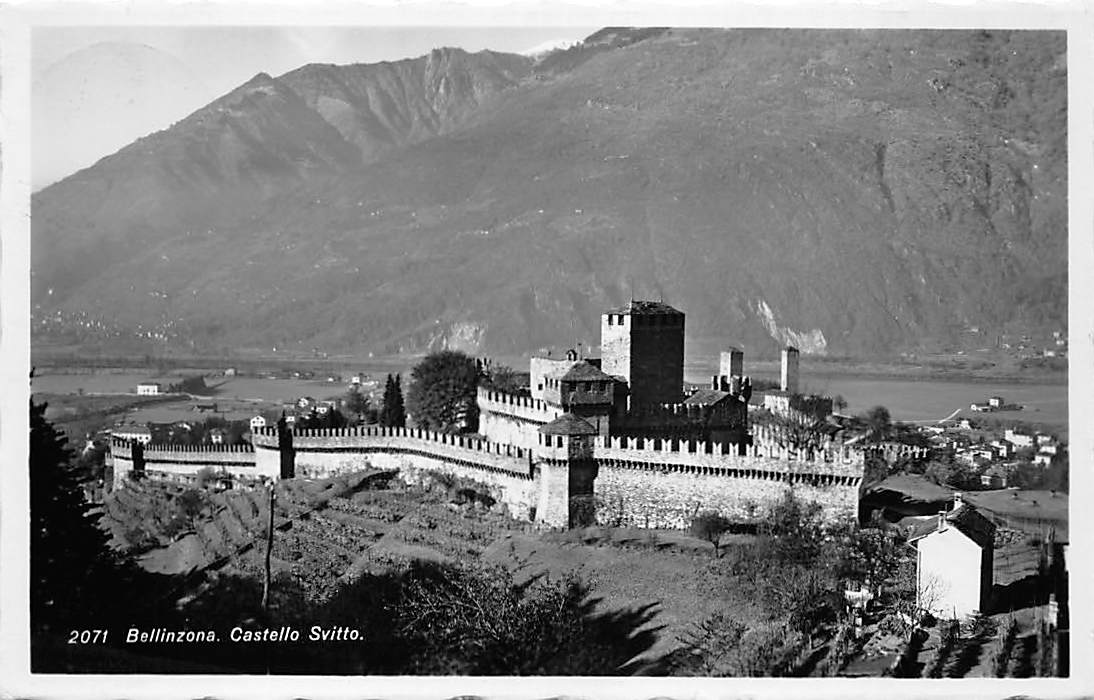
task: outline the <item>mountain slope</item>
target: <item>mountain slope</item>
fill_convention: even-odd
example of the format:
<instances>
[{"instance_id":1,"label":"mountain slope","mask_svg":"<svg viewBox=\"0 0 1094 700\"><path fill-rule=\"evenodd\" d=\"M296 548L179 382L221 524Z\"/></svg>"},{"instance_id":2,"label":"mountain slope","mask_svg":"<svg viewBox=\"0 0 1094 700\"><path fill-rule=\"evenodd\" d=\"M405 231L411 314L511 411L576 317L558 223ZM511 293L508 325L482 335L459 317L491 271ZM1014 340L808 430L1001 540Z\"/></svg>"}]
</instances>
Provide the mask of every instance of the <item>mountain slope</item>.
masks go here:
<instances>
[{"instance_id":1,"label":"mountain slope","mask_svg":"<svg viewBox=\"0 0 1094 700\"><path fill-rule=\"evenodd\" d=\"M789 341L813 353L883 354L959 341L968 326L994 332L1041 326L1066 327L1066 75L1064 35L1032 32L683 30L651 31L620 40L617 29L580 51L568 50L542 60L533 78L525 58L490 55L488 66L445 81L419 64L397 83L415 87L396 108L378 108L399 91L380 88L396 68L308 66L277 80L335 133L321 143L354 157L309 170L235 207L207 209L216 235L154 238L123 220L115 227L142 245L58 293L54 244L36 257L36 303L67 313L86 312L127 328L154 318L201 347L268 347L390 352L454 345L474 352L517 353L551 344L597 343L599 310L635 297L661 297L688 312L690 348L703 350L731 340L759 352ZM67 179L35 201L35 241L66 237L55 212L75 207ZM80 176L100 184L108 159ZM180 152L173 167L191 167L192 157Z\"/></svg>"}]
</instances>

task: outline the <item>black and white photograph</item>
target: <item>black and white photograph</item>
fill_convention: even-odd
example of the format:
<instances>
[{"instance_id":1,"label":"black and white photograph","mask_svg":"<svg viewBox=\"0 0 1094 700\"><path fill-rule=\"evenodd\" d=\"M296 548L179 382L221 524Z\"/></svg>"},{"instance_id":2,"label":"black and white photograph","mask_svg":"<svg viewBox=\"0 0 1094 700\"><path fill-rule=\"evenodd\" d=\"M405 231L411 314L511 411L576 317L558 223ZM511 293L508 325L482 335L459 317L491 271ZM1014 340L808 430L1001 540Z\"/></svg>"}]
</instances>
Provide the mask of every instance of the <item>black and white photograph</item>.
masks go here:
<instances>
[{"instance_id":1,"label":"black and white photograph","mask_svg":"<svg viewBox=\"0 0 1094 700\"><path fill-rule=\"evenodd\" d=\"M929 679L961 679L948 693L1090 693L1089 520L1091 307L1084 269L1091 257L1090 159L1090 20L1074 2L906 15L843 6L819 27L792 9L631 13L609 6L474 7L457 22L442 2L351 13L214 2L210 21L181 5L156 13L6 7L4 190L5 477L3 509L5 666L19 669L5 693L94 692L86 681L103 676L107 695L223 697L255 691L309 698L332 686L355 697L547 696L775 696L808 678L816 695L941 692Z\"/></svg>"}]
</instances>

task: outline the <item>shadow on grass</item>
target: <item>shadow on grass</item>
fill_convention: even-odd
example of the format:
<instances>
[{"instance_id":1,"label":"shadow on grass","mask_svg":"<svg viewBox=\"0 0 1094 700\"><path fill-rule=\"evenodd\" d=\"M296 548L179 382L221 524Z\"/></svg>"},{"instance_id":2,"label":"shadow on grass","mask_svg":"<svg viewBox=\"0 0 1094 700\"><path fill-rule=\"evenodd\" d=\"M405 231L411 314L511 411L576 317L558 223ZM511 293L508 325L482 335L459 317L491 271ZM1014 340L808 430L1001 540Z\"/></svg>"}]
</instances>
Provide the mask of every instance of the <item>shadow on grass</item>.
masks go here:
<instances>
[{"instance_id":1,"label":"shadow on grass","mask_svg":"<svg viewBox=\"0 0 1094 700\"><path fill-rule=\"evenodd\" d=\"M232 573L210 574L200 578L141 575L124 597L134 603L125 615L116 615L110 641L97 653L67 653L52 635L36 639L36 671L62 671L72 673L216 673L337 675L660 675L669 671L662 659L648 656L664 627L653 623L660 609L656 603L605 612L596 609L601 601L581 582L538 577L517 585L505 569L417 562L379 574L366 574L322 599L306 588L308 578L279 574L273 578L268 609L264 610L262 578ZM214 635L208 642L189 644L151 641L137 645L124 642L130 627L145 631L197 631Z\"/></svg>"}]
</instances>

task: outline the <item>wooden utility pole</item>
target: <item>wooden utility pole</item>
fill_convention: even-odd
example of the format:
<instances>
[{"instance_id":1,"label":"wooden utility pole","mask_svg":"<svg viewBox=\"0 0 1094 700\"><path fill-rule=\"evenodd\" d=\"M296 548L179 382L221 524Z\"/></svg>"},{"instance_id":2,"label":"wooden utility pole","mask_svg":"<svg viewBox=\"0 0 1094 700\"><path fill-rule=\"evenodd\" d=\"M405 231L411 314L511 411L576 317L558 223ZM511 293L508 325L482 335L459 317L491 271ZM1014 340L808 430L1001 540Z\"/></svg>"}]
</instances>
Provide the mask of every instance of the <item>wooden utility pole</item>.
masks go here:
<instances>
[{"instance_id":1,"label":"wooden utility pole","mask_svg":"<svg viewBox=\"0 0 1094 700\"><path fill-rule=\"evenodd\" d=\"M269 593L271 577L271 555L273 543L274 524L275 484L271 483L269 490L267 545L266 547L264 569L264 580L262 600L263 615L268 618L268 613Z\"/></svg>"}]
</instances>

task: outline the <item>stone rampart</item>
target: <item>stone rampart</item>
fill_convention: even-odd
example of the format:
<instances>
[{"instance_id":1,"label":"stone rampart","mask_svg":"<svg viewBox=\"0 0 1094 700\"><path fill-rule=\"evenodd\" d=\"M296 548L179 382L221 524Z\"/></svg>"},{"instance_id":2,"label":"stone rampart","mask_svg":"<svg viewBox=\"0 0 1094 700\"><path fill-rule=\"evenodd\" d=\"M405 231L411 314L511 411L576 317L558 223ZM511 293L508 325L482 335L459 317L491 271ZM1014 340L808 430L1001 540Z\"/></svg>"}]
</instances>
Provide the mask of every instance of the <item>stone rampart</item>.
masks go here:
<instances>
[{"instance_id":1,"label":"stone rampart","mask_svg":"<svg viewBox=\"0 0 1094 700\"><path fill-rule=\"evenodd\" d=\"M770 443L743 446L744 454L739 455L740 445L727 442L711 442L670 438L597 437L594 442L594 453L597 460L618 460L639 463L715 469L737 469L741 465L749 465L747 469L754 469L754 464L779 465L779 470L803 471L845 476L861 475L863 462L862 455L849 447L837 445L824 449L798 451Z\"/></svg>"},{"instance_id":2,"label":"stone rampart","mask_svg":"<svg viewBox=\"0 0 1094 700\"><path fill-rule=\"evenodd\" d=\"M862 454L848 448L821 450L805 455L773 445L747 446L745 455L739 455L735 444L634 438L597 438L593 448L598 469L594 488L597 504L597 522L606 525L686 529L698 513L712 510L741 523L756 522L789 491L805 502L820 504L826 522L851 524L857 517L858 493L864 470Z\"/></svg>"},{"instance_id":3,"label":"stone rampart","mask_svg":"<svg viewBox=\"0 0 1094 700\"><path fill-rule=\"evenodd\" d=\"M543 400L479 388L477 394L477 404L481 413L490 412L518 418L530 423L544 424L552 421L562 414L562 409Z\"/></svg>"},{"instance_id":4,"label":"stone rampart","mask_svg":"<svg viewBox=\"0 0 1094 700\"><path fill-rule=\"evenodd\" d=\"M506 505L515 517L529 519L536 500L532 452L521 447L468 437L419 429L366 426L356 428L299 430L292 432L296 475L305 478L323 478L344 472L359 470L367 464L379 468L399 470L403 478L411 482L422 481L427 473L442 473L479 482L489 487L491 496ZM278 437L274 427L253 431L252 440L259 455L270 454L272 461L277 459Z\"/></svg>"},{"instance_id":5,"label":"stone rampart","mask_svg":"<svg viewBox=\"0 0 1094 700\"><path fill-rule=\"evenodd\" d=\"M276 478L276 474L265 473L257 469L255 451L250 445L227 445L195 446L160 444L155 443L142 446L144 471L151 475L159 475L177 479L193 477L200 470L207 469L245 479ZM131 443L123 440L112 440L110 450L115 484L121 483L134 468L133 449Z\"/></svg>"},{"instance_id":6,"label":"stone rampart","mask_svg":"<svg viewBox=\"0 0 1094 700\"><path fill-rule=\"evenodd\" d=\"M525 448L534 448L538 427L556 419L562 412L561 408L539 399L514 395L480 388L477 395L477 405L479 409L479 432L492 441L511 444Z\"/></svg>"},{"instance_id":7,"label":"stone rampart","mask_svg":"<svg viewBox=\"0 0 1094 700\"><path fill-rule=\"evenodd\" d=\"M591 487L598 503L597 518L602 524L665 528L687 528L696 513L714 509L738 521L749 522L761 517L789 490L804 500L822 504L827 520L853 522L857 513L858 490L863 474L863 453L841 445L825 445L823 449L799 453L766 439L755 445L665 438L596 437L590 439L582 458L596 474ZM574 469L572 445L562 435L550 444L536 431L536 449L419 429L366 426L354 428L292 431L292 446L296 477L320 478L369 466L399 469L410 481L422 481L428 472L440 472L486 484L493 498L507 505L515 517L533 519L534 508L561 498L564 503L571 491L562 475ZM281 463L277 428L267 427L252 431L253 446L211 446L193 447L150 445L143 448L144 470L151 475L188 479L204 467L243 478L279 478ZM133 445L116 439L110 448L117 480L134 468ZM565 526L564 513L547 524ZM545 478L546 471L561 469L555 480Z\"/></svg>"}]
</instances>

